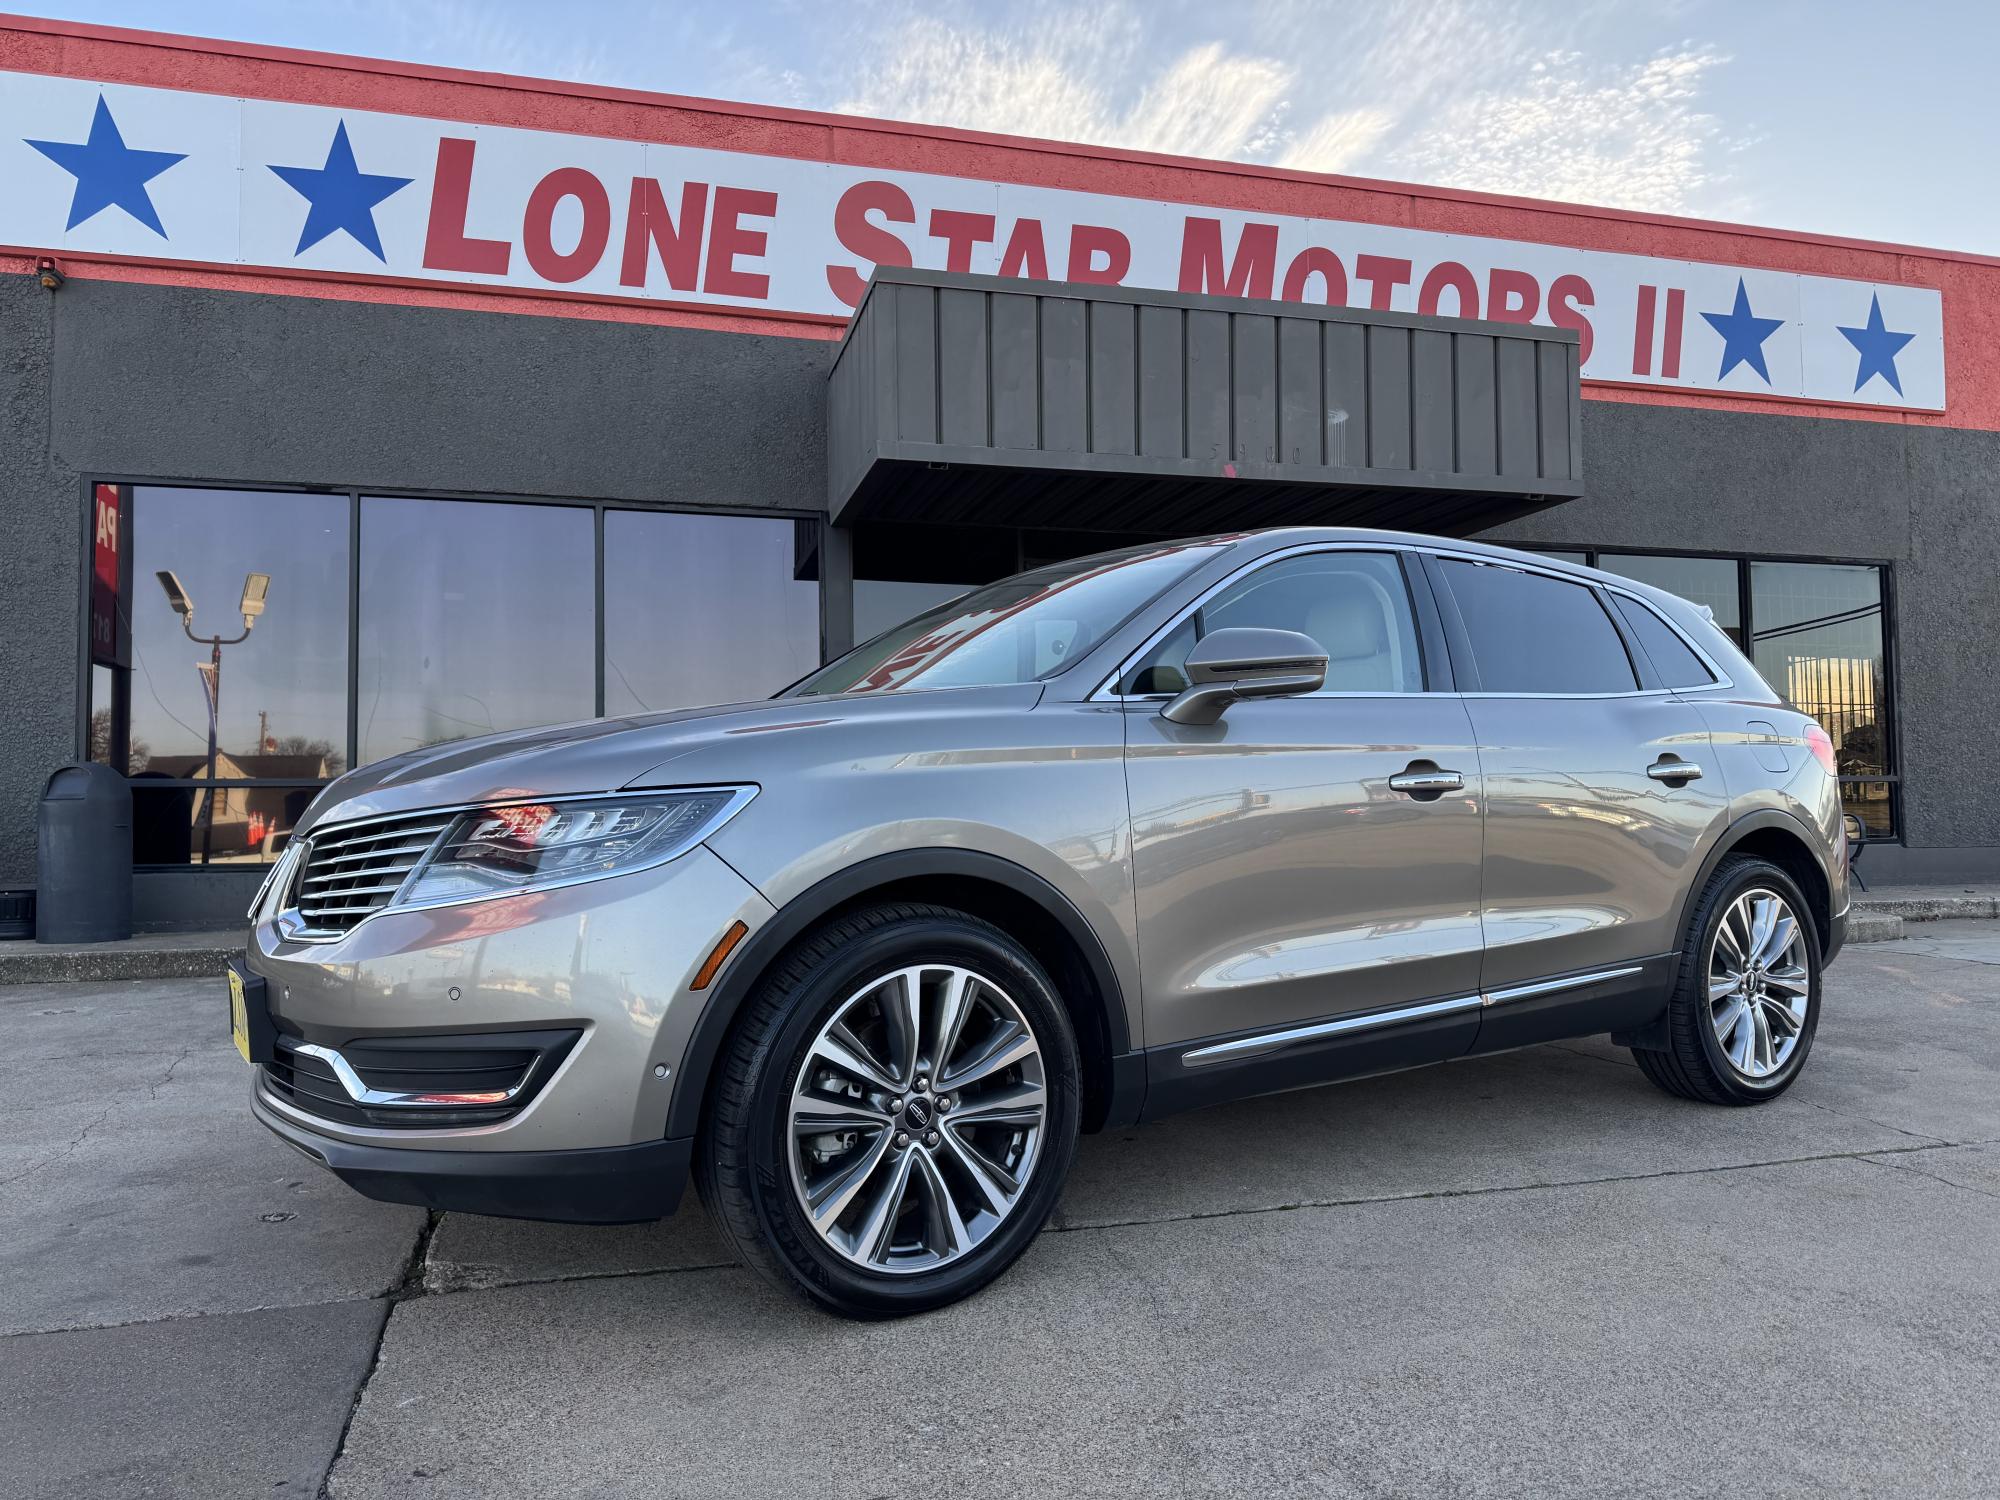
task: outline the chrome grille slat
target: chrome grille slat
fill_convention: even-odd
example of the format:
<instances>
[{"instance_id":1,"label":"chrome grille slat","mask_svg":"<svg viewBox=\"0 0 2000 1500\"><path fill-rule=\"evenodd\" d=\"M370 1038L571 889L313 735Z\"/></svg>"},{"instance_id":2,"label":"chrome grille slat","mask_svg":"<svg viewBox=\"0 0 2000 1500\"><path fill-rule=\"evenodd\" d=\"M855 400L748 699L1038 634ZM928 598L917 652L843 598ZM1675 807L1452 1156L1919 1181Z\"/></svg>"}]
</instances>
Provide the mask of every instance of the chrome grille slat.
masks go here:
<instances>
[{"instance_id":1,"label":"chrome grille slat","mask_svg":"<svg viewBox=\"0 0 2000 1500\"><path fill-rule=\"evenodd\" d=\"M393 849L371 849L356 853L334 855L314 860L315 867L322 865L337 865L408 853L422 853L427 851L434 840L427 840L423 842L400 846Z\"/></svg>"},{"instance_id":2,"label":"chrome grille slat","mask_svg":"<svg viewBox=\"0 0 2000 1500\"><path fill-rule=\"evenodd\" d=\"M392 874L400 874L415 869L420 861L413 861L400 865L366 866L357 869L336 871L307 877L303 884L306 888L336 881L384 878Z\"/></svg>"},{"instance_id":3,"label":"chrome grille slat","mask_svg":"<svg viewBox=\"0 0 2000 1500\"><path fill-rule=\"evenodd\" d=\"M399 880L379 885L343 887L336 890L313 893L309 896L302 897L301 908L309 913L319 908L318 903L327 900L377 894L394 894L403 883Z\"/></svg>"},{"instance_id":4,"label":"chrome grille slat","mask_svg":"<svg viewBox=\"0 0 2000 1500\"><path fill-rule=\"evenodd\" d=\"M452 817L423 813L353 825L311 830L308 856L291 895L297 911L314 933L333 936L349 930L366 917L384 908L455 821Z\"/></svg>"},{"instance_id":5,"label":"chrome grille slat","mask_svg":"<svg viewBox=\"0 0 2000 1500\"><path fill-rule=\"evenodd\" d=\"M343 835L336 831L329 835L314 831L315 854L359 847L387 839L420 837L441 832L449 825L450 819L417 827L399 826L392 824L375 831Z\"/></svg>"}]
</instances>

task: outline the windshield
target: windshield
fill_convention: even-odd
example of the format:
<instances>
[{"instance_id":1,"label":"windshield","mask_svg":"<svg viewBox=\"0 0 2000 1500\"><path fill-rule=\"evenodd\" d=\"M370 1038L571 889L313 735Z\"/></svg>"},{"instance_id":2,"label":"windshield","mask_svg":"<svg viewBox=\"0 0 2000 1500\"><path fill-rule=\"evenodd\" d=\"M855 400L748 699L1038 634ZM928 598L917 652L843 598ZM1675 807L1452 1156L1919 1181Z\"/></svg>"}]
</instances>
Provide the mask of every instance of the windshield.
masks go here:
<instances>
[{"instance_id":1,"label":"windshield","mask_svg":"<svg viewBox=\"0 0 2000 1500\"><path fill-rule=\"evenodd\" d=\"M1097 555L1038 569L975 590L876 636L795 685L786 695L874 692L1027 683L1052 675L1096 646L1147 603L1221 549L1212 543Z\"/></svg>"}]
</instances>

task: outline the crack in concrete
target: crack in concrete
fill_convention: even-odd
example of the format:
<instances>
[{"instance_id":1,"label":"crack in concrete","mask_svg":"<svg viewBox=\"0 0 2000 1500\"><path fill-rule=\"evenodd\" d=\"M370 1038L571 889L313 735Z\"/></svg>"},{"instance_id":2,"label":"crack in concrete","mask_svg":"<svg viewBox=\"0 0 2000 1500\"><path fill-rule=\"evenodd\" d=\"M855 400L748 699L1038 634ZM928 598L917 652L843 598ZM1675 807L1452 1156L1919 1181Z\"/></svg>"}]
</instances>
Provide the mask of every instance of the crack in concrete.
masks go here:
<instances>
[{"instance_id":1,"label":"crack in concrete","mask_svg":"<svg viewBox=\"0 0 2000 1500\"><path fill-rule=\"evenodd\" d=\"M1077 1224L1050 1233L1072 1233L1312 1209L1351 1207L1487 1196L1710 1175L1785 1166L1908 1154L1955 1148L1954 1143L1940 1141L1932 1144L1826 1153L1711 1166L1552 1181L1325 1199L1302 1199L1295 1202L1227 1208L1147 1218L1141 1217Z\"/></svg>"},{"instance_id":2,"label":"crack in concrete","mask_svg":"<svg viewBox=\"0 0 2000 1500\"><path fill-rule=\"evenodd\" d=\"M1954 1180L1922 1169L1914 1165L1878 1160L1873 1157L1866 1157L1870 1164L1920 1177L1979 1196L2000 1201L2000 1192Z\"/></svg>"},{"instance_id":3,"label":"crack in concrete","mask_svg":"<svg viewBox=\"0 0 2000 1500\"><path fill-rule=\"evenodd\" d=\"M150 1101L156 1099L158 1089L164 1087L171 1082L175 1072L191 1053L192 1044L182 1047L169 1064L165 1073L156 1083L148 1085L148 1095Z\"/></svg>"},{"instance_id":4,"label":"crack in concrete","mask_svg":"<svg viewBox=\"0 0 2000 1500\"><path fill-rule=\"evenodd\" d=\"M1956 1144L1944 1138L1910 1130L1851 1111L1841 1110L1813 1099L1802 1099L1797 1101L1841 1118L1859 1121L1912 1139L1945 1146Z\"/></svg>"},{"instance_id":5,"label":"crack in concrete","mask_svg":"<svg viewBox=\"0 0 2000 1500\"><path fill-rule=\"evenodd\" d=\"M365 1394L382 1364L382 1353L397 1303L424 1296L423 1271L430 1245L443 1218L442 1211L431 1210L415 1238L398 1280L382 1297L390 1304L378 1331L366 1373L357 1385L326 1468L316 1490L317 1500L329 1500L333 1473L346 1453L349 1435Z\"/></svg>"},{"instance_id":6,"label":"crack in concrete","mask_svg":"<svg viewBox=\"0 0 2000 1500\"><path fill-rule=\"evenodd\" d=\"M94 1130L108 1119L113 1111L108 1108L83 1126L74 1137L53 1155L5 1178L0 1178L0 1187L21 1181L65 1160L79 1148Z\"/></svg>"}]
</instances>

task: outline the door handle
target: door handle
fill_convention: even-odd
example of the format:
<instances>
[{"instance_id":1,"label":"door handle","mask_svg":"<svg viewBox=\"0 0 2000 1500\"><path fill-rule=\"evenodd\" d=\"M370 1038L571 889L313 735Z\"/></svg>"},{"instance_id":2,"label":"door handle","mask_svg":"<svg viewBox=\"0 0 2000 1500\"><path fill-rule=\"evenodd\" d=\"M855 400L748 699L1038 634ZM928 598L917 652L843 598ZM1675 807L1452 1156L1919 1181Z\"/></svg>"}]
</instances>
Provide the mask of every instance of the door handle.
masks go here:
<instances>
[{"instance_id":1,"label":"door handle","mask_svg":"<svg viewBox=\"0 0 2000 1500\"><path fill-rule=\"evenodd\" d=\"M1420 769L1413 767L1388 778L1388 786L1393 790L1420 797L1428 795L1434 797L1446 791L1463 790L1464 782L1462 775L1456 771L1436 768Z\"/></svg>"},{"instance_id":2,"label":"door handle","mask_svg":"<svg viewBox=\"0 0 2000 1500\"><path fill-rule=\"evenodd\" d=\"M1673 758L1662 758L1647 768L1647 776L1657 781L1671 783L1683 783L1703 778L1703 770L1698 764Z\"/></svg>"}]
</instances>

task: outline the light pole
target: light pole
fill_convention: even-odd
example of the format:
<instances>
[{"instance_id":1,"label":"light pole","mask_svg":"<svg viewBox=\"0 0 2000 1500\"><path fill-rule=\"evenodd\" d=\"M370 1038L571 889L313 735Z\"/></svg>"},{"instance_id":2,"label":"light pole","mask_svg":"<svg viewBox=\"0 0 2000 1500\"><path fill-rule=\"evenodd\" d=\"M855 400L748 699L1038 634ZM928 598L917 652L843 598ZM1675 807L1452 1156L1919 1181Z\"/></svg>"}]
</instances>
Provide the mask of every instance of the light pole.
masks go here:
<instances>
[{"instance_id":1,"label":"light pole","mask_svg":"<svg viewBox=\"0 0 2000 1500\"><path fill-rule=\"evenodd\" d=\"M208 700L207 783L202 823L202 864L210 863L214 814L221 655L222 647L245 641L264 610L270 582L269 574L247 573L239 605L244 628L238 636L227 638L218 636L200 637L193 633L194 603L174 572L162 569L156 574L190 641L211 646L211 658L205 675Z\"/></svg>"}]
</instances>

